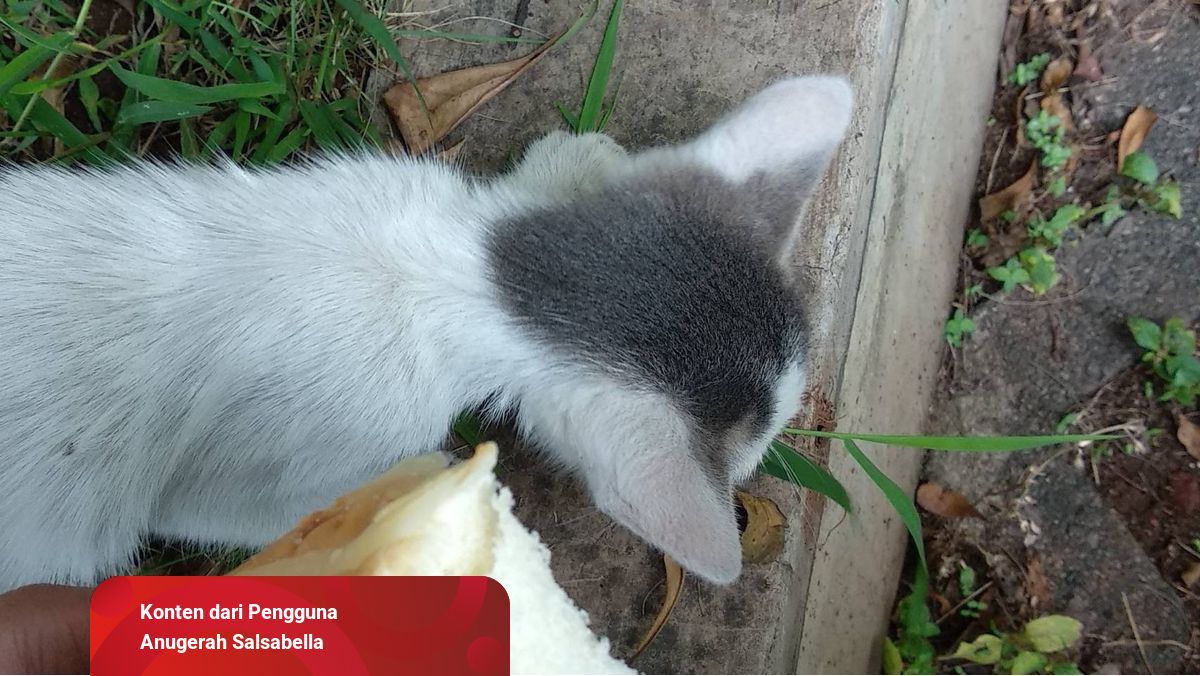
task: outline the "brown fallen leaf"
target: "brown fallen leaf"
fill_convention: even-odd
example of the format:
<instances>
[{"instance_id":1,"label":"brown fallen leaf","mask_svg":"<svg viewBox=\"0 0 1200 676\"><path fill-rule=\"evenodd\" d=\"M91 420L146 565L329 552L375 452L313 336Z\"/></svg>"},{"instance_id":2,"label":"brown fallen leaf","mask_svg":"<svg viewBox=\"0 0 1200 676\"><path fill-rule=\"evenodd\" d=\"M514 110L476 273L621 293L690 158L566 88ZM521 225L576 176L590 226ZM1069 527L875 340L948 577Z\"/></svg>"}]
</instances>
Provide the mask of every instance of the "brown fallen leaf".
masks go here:
<instances>
[{"instance_id":1,"label":"brown fallen leaf","mask_svg":"<svg viewBox=\"0 0 1200 676\"><path fill-rule=\"evenodd\" d=\"M449 164L455 164L458 156L465 142L465 138L437 153L437 159L445 162Z\"/></svg>"},{"instance_id":2,"label":"brown fallen leaf","mask_svg":"<svg viewBox=\"0 0 1200 676\"><path fill-rule=\"evenodd\" d=\"M1200 477L1192 470L1188 469L1171 473L1169 479L1170 497L1175 508L1184 515L1200 511Z\"/></svg>"},{"instance_id":3,"label":"brown fallen leaf","mask_svg":"<svg viewBox=\"0 0 1200 676\"><path fill-rule=\"evenodd\" d=\"M1033 186L1037 171L1037 164L1035 160L1030 166L1026 173L1010 185L979 200L979 205L982 221L990 221L998 218L1001 213L1011 210L1019 213L1032 195Z\"/></svg>"},{"instance_id":4,"label":"brown fallen leaf","mask_svg":"<svg viewBox=\"0 0 1200 676\"><path fill-rule=\"evenodd\" d=\"M1118 172L1122 169L1126 157L1140 148L1146 136L1157 119L1157 115L1146 106L1138 105L1128 117L1122 127L1118 145Z\"/></svg>"},{"instance_id":5,"label":"brown fallen leaf","mask_svg":"<svg viewBox=\"0 0 1200 676\"><path fill-rule=\"evenodd\" d=\"M743 561L747 563L763 563L775 560L783 550L784 538L785 518L776 504L769 499L758 497L742 491L736 491L735 496L747 513L746 527L741 536Z\"/></svg>"},{"instance_id":6,"label":"brown fallen leaf","mask_svg":"<svg viewBox=\"0 0 1200 676\"><path fill-rule=\"evenodd\" d=\"M1200 426L1193 422L1184 415L1177 416L1177 438L1191 456L1196 459L1200 460Z\"/></svg>"},{"instance_id":7,"label":"brown fallen leaf","mask_svg":"<svg viewBox=\"0 0 1200 676\"><path fill-rule=\"evenodd\" d=\"M528 55L509 61L457 70L417 80L415 90L412 83L407 81L394 85L383 96L394 122L410 153L416 155L424 153L443 138L483 104L495 96L535 63L564 36L565 32L548 40ZM424 106L417 94L416 89L420 91Z\"/></svg>"},{"instance_id":8,"label":"brown fallen leaf","mask_svg":"<svg viewBox=\"0 0 1200 676\"><path fill-rule=\"evenodd\" d=\"M943 487L935 483L924 483L918 488L916 496L917 504L930 513L947 518L982 517L979 513L963 495L957 492Z\"/></svg>"},{"instance_id":9,"label":"brown fallen leaf","mask_svg":"<svg viewBox=\"0 0 1200 676\"><path fill-rule=\"evenodd\" d=\"M1191 588L1196 585L1197 582L1200 582L1200 562L1194 562L1182 573L1181 578L1186 588Z\"/></svg>"},{"instance_id":10,"label":"brown fallen leaf","mask_svg":"<svg viewBox=\"0 0 1200 676\"><path fill-rule=\"evenodd\" d=\"M1104 78L1103 71L1098 59L1092 53L1081 57L1074 71L1074 74L1091 82L1098 82Z\"/></svg>"},{"instance_id":11,"label":"brown fallen leaf","mask_svg":"<svg viewBox=\"0 0 1200 676\"><path fill-rule=\"evenodd\" d=\"M938 605L938 616L944 616L953 611L953 606L947 598L938 592L930 590L929 593L929 597Z\"/></svg>"},{"instance_id":12,"label":"brown fallen leaf","mask_svg":"<svg viewBox=\"0 0 1200 676\"><path fill-rule=\"evenodd\" d=\"M1072 60L1068 57L1061 57L1048 64L1041 77L1041 91L1047 95L1061 88L1073 70L1073 65Z\"/></svg>"},{"instance_id":13,"label":"brown fallen leaf","mask_svg":"<svg viewBox=\"0 0 1200 676\"><path fill-rule=\"evenodd\" d=\"M631 661L640 655L655 638L665 624L678 600L682 589L684 578L684 573L681 567L669 557L664 555L664 564L666 577L664 598L661 606L654 620L637 645L630 653L625 661Z\"/></svg>"},{"instance_id":14,"label":"brown fallen leaf","mask_svg":"<svg viewBox=\"0 0 1200 676\"><path fill-rule=\"evenodd\" d=\"M1029 561L1024 581L1026 591L1030 598L1030 605L1035 609L1041 607L1044 602L1050 600L1050 588L1049 581L1044 571L1041 558L1035 554Z\"/></svg>"}]
</instances>

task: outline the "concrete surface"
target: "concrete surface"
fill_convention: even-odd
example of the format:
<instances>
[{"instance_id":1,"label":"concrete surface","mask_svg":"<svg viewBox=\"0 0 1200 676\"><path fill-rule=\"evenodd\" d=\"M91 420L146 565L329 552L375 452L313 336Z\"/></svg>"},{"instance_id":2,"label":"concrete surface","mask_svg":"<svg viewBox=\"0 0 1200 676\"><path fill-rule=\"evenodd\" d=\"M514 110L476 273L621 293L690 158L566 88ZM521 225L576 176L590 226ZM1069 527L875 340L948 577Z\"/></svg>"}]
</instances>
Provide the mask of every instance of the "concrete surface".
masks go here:
<instances>
[{"instance_id":1,"label":"concrete surface","mask_svg":"<svg viewBox=\"0 0 1200 676\"><path fill-rule=\"evenodd\" d=\"M940 350L940 328L949 300L991 86L1006 3L1001 0L746 0L631 0L623 12L615 71L623 74L621 98L607 131L623 145L637 147L689 137L743 98L784 73L833 72L847 74L855 84L858 108L850 133L808 215L795 263L818 305L829 303L840 309L814 357L813 388L837 403L839 428L902 433L920 428ZM657 640L632 666L649 673L723 673L860 672L871 668L889 613L906 535L867 481L835 449L830 464L861 507L856 519L843 521L841 511L772 479L758 479L750 489L777 501L789 524L784 552L776 562L747 567L740 581L723 590L688 580L681 601ZM663 578L660 556L593 509L578 485L551 474L525 453L512 452L503 459L505 478L517 495L519 516L550 544L558 579L622 655L634 644L657 611ZM466 141L460 156L471 168L493 171L540 133L563 126L553 103L578 106L609 5L606 1L587 28L555 51L451 136ZM540 0L415 0L401 3L407 12L443 11L415 16L428 25L456 17L490 17L523 24L525 36L554 34L578 17L577 3ZM513 58L529 47L424 41L402 43L420 75ZM912 485L918 456L871 449L881 466L905 485ZM445 30L504 33L509 27L482 19L448 25ZM375 91L390 83L390 76L378 74Z\"/></svg>"}]
</instances>

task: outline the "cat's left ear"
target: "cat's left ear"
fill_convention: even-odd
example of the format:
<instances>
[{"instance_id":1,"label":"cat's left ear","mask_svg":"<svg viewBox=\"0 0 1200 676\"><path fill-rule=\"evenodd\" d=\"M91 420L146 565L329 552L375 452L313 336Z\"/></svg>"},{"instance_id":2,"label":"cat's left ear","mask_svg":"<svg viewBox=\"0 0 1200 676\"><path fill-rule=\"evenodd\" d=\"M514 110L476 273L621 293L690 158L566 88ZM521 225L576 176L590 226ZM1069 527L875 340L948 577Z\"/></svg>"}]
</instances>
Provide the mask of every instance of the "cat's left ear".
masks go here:
<instances>
[{"instance_id":1,"label":"cat's left ear","mask_svg":"<svg viewBox=\"0 0 1200 676\"><path fill-rule=\"evenodd\" d=\"M682 449L675 451L660 449L649 455L643 448L641 453L631 455L613 466L614 474L610 477L589 477L589 486L598 507L617 521L671 557L684 568L715 584L727 584L736 579L741 570L741 545L732 496L732 486L715 486L712 478L691 454Z\"/></svg>"},{"instance_id":2,"label":"cat's left ear","mask_svg":"<svg viewBox=\"0 0 1200 676\"><path fill-rule=\"evenodd\" d=\"M754 235L776 249L790 251L791 236L802 215L804 205L817 185L850 124L853 106L852 90L845 79L833 76L801 76L778 81L756 94L693 140L677 148L684 160L701 166L725 179L740 211L757 216L749 226L762 230Z\"/></svg>"}]
</instances>

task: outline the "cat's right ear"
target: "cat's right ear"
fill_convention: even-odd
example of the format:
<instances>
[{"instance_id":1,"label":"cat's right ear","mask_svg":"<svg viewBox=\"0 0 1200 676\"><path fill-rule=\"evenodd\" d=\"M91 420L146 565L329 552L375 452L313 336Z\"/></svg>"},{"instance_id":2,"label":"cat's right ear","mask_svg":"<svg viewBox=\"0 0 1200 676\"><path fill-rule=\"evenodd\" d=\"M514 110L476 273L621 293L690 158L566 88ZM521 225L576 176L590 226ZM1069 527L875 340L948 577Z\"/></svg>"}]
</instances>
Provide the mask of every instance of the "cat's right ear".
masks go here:
<instances>
[{"instance_id":1,"label":"cat's right ear","mask_svg":"<svg viewBox=\"0 0 1200 676\"><path fill-rule=\"evenodd\" d=\"M853 96L847 80L834 76L801 76L778 81L754 95L699 136L683 146L695 160L732 182L740 183L757 176L793 181L792 188L806 193L810 191L844 136L851 120ZM802 176L807 177L809 182L794 182Z\"/></svg>"},{"instance_id":2,"label":"cat's right ear","mask_svg":"<svg viewBox=\"0 0 1200 676\"><path fill-rule=\"evenodd\" d=\"M675 148L676 157L718 175L728 183L741 211L759 215L746 225L758 229L753 236L784 256L791 251L791 240L806 203L822 177L830 160L846 133L852 117L853 99L851 88L845 79L833 76L803 76L780 80L760 91L693 140Z\"/></svg>"}]
</instances>

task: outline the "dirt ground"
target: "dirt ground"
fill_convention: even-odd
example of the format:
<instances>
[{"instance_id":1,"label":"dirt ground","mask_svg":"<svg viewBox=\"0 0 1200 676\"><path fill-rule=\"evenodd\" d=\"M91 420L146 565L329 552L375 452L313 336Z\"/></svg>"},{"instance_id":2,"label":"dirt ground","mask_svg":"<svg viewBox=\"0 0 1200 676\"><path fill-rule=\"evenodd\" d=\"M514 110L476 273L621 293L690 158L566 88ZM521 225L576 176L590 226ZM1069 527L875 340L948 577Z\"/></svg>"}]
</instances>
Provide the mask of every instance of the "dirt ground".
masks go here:
<instances>
[{"instance_id":1,"label":"dirt ground","mask_svg":"<svg viewBox=\"0 0 1200 676\"><path fill-rule=\"evenodd\" d=\"M942 371L943 392L931 413L930 432L985 434L1037 434L1112 430L1122 440L1100 445L990 456L930 455L922 480L963 493L983 518L947 518L924 514L933 581L930 601L942 633L932 641L941 656L986 631L1016 631L1027 620L1049 613L1069 614L1083 622L1083 641L1070 655L1085 673L1197 673L1200 669L1200 582L1200 550L1191 544L1200 534L1200 465L1176 438L1178 415L1196 416L1197 408L1161 403L1144 391L1144 383L1155 380L1124 325L1129 317L1200 319L1200 31L1200 3L1180 0L1131 1L1015 0L1011 6L993 112L976 184L978 197L993 194L1021 178L1039 155L1025 140L1020 120L1032 116L1049 92L1002 82L1015 66L1040 53L1069 60L1070 73L1056 89L1072 127L1065 137L1074 154L1066 169L1066 196L1053 197L1042 170L1024 208L1045 214L1066 200L1096 206L1115 179L1117 147L1124 119L1140 104L1151 108L1159 117L1142 148L1180 184L1184 214L1180 220L1136 208L1108 228L1094 222L1071 234L1055 254L1062 281L1041 298L1020 289L1004 295L984 271L1016 252L1023 229L974 214L966 229L981 228L991 241L963 252L962 289L981 283L982 293L960 299L977 326L960 350L948 350ZM966 565L976 572L980 616L964 617L957 573ZM952 660L937 662L940 670L988 674L992 669Z\"/></svg>"}]
</instances>

